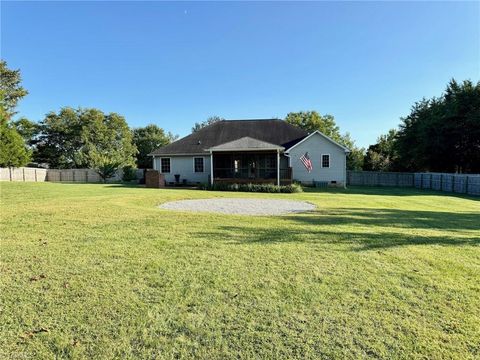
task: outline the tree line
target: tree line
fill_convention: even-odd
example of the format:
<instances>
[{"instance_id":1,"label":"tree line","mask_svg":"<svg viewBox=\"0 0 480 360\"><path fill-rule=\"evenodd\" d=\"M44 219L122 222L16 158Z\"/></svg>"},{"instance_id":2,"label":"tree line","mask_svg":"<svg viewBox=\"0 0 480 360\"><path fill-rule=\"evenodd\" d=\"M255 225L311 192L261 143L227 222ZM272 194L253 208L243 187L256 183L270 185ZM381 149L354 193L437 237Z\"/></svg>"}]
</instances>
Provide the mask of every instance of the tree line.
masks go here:
<instances>
[{"instance_id":1,"label":"tree line","mask_svg":"<svg viewBox=\"0 0 480 360\"><path fill-rule=\"evenodd\" d=\"M370 145L366 152L363 169L377 171L413 171L472 173L480 173L480 82L474 83L469 80L458 82L453 79L448 83L445 91L438 97L430 99L422 99L414 104L409 114L402 118L398 129L392 129L386 134L379 137L376 144Z\"/></svg>"},{"instance_id":2,"label":"tree line","mask_svg":"<svg viewBox=\"0 0 480 360\"><path fill-rule=\"evenodd\" d=\"M150 168L152 163L149 153L176 140L177 136L153 124L142 127L130 129L124 117L116 113L105 113L98 109L65 107L56 112L49 112L42 121L36 122L23 118L13 120L18 102L29 93L22 87L20 71L8 69L6 62L2 60L0 64L0 167L17 167L29 164L63 169L74 168L93 168L104 180L113 175L117 169ZM409 115L402 118L398 129L393 129L378 138L376 143L365 149L357 146L349 133L342 133L333 116L313 111L289 112L284 120L309 132L318 130L350 149L347 159L347 168L353 170L400 171L480 172L480 82L475 84L470 81L459 83L451 79L445 92L438 98L424 99L414 104ZM192 128L192 133L224 118L217 116L212 116L202 122L196 123Z\"/></svg>"},{"instance_id":3,"label":"tree line","mask_svg":"<svg viewBox=\"0 0 480 360\"><path fill-rule=\"evenodd\" d=\"M41 122L34 122L23 117L17 120L13 120L18 102L29 93L21 85L20 70L10 70L3 59L0 63L0 167L17 167L29 164L36 166L64 169L79 168L92 168L105 180L114 175L117 169L123 168L128 175L134 167L143 168L151 168L152 161L148 154L157 148L166 145L178 137L153 124L142 127L130 129L124 117L116 113L106 113L94 108L77 108L65 107L56 112L49 112Z\"/></svg>"},{"instance_id":4,"label":"tree line","mask_svg":"<svg viewBox=\"0 0 480 360\"><path fill-rule=\"evenodd\" d=\"M311 111L288 114L285 120L310 132L318 130L351 150L347 158L347 168L351 170L388 171L480 173L480 82L474 83L470 80L466 80L460 83L453 79L448 84L445 91L440 96L429 99L423 99L415 103L407 116L401 118L398 129L392 129L386 134L379 136L376 143L369 146L366 150L357 146L348 133L341 134L333 116L320 114L315 111Z\"/></svg>"}]
</instances>

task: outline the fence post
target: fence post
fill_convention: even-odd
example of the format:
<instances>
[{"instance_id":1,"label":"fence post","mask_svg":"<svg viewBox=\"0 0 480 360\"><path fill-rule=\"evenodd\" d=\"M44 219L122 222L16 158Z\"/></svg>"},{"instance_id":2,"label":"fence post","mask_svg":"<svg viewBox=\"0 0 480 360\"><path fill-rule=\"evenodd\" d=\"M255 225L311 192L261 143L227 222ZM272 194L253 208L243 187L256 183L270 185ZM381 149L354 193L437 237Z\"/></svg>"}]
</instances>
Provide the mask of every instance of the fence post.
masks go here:
<instances>
[{"instance_id":1,"label":"fence post","mask_svg":"<svg viewBox=\"0 0 480 360\"><path fill-rule=\"evenodd\" d=\"M25 182L25 167L22 167L22 170L23 182Z\"/></svg>"},{"instance_id":2,"label":"fence post","mask_svg":"<svg viewBox=\"0 0 480 360\"><path fill-rule=\"evenodd\" d=\"M433 176L434 175L430 174L430 189L432 189L433 183Z\"/></svg>"},{"instance_id":3,"label":"fence post","mask_svg":"<svg viewBox=\"0 0 480 360\"><path fill-rule=\"evenodd\" d=\"M443 174L444 173L440 174L440 191L443 191Z\"/></svg>"},{"instance_id":4,"label":"fence post","mask_svg":"<svg viewBox=\"0 0 480 360\"><path fill-rule=\"evenodd\" d=\"M37 170L35 167L34 172L35 183L36 181L37 183Z\"/></svg>"},{"instance_id":5,"label":"fence post","mask_svg":"<svg viewBox=\"0 0 480 360\"><path fill-rule=\"evenodd\" d=\"M420 176L420 189L423 189L423 173L421 173Z\"/></svg>"},{"instance_id":6,"label":"fence post","mask_svg":"<svg viewBox=\"0 0 480 360\"><path fill-rule=\"evenodd\" d=\"M88 183L88 168L85 172L85 175L86 183Z\"/></svg>"},{"instance_id":7,"label":"fence post","mask_svg":"<svg viewBox=\"0 0 480 360\"><path fill-rule=\"evenodd\" d=\"M468 184L469 180L468 182L469 178L467 174L465 177L465 192L466 194L470 193L468 191Z\"/></svg>"},{"instance_id":8,"label":"fence post","mask_svg":"<svg viewBox=\"0 0 480 360\"><path fill-rule=\"evenodd\" d=\"M73 169L72 172L72 181L75 182L75 169Z\"/></svg>"}]
</instances>

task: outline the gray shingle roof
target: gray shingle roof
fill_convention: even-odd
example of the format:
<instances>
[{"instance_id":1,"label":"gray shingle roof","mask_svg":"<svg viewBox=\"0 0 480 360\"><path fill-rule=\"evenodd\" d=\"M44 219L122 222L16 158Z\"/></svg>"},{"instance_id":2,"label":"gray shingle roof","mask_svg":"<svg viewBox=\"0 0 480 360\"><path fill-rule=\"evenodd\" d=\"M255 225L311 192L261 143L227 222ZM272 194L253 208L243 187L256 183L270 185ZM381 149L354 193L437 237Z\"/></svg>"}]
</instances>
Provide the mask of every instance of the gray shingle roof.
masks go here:
<instances>
[{"instance_id":1,"label":"gray shingle roof","mask_svg":"<svg viewBox=\"0 0 480 360\"><path fill-rule=\"evenodd\" d=\"M215 146L208 150L216 151L249 150L284 150L284 147L262 141L248 137L243 137L243 138Z\"/></svg>"},{"instance_id":2,"label":"gray shingle roof","mask_svg":"<svg viewBox=\"0 0 480 360\"><path fill-rule=\"evenodd\" d=\"M197 131L168 145L155 150L150 155L170 155L193 154L208 154L210 148L247 137L286 148L287 149L307 136L307 132L282 120L276 119L261 119L257 120L225 120L214 123Z\"/></svg>"}]
</instances>

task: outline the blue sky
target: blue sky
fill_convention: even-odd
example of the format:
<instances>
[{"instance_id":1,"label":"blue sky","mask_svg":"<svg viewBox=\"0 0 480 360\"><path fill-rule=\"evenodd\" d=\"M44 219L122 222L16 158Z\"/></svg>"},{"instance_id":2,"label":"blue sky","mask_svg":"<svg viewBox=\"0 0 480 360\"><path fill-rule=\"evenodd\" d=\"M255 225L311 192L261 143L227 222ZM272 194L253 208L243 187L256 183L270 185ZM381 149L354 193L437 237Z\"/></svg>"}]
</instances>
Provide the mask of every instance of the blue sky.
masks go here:
<instances>
[{"instance_id":1,"label":"blue sky","mask_svg":"<svg viewBox=\"0 0 480 360\"><path fill-rule=\"evenodd\" d=\"M132 127L153 123L182 136L188 134L193 123L214 114L229 119L284 117L290 111L313 110L334 115L343 133L348 130L359 145L366 146L374 142L377 136L398 125L400 116L407 115L414 101L441 94L450 78L480 80L480 2L433 3L429 2L307 2L303 3L271 2L254 3L208 2L1 2L1 56L11 68L21 68L24 84L30 93L19 105L20 114L34 120L41 120L47 112L66 106L96 107L108 112L114 111L124 115Z\"/></svg>"}]
</instances>

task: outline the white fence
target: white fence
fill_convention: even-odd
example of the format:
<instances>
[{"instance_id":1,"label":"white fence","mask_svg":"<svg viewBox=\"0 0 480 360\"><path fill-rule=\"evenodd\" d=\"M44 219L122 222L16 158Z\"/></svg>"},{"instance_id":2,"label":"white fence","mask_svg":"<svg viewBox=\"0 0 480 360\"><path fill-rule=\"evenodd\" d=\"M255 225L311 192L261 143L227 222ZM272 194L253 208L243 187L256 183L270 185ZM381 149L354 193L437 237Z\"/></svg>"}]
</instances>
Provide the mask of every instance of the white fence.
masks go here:
<instances>
[{"instance_id":1,"label":"white fence","mask_svg":"<svg viewBox=\"0 0 480 360\"><path fill-rule=\"evenodd\" d=\"M20 168L0 168L0 181L27 181L40 182L47 181L47 169L33 168L22 167Z\"/></svg>"},{"instance_id":2,"label":"white fence","mask_svg":"<svg viewBox=\"0 0 480 360\"><path fill-rule=\"evenodd\" d=\"M37 182L42 182L46 181L53 182L68 182L91 183L96 183L103 182L98 173L91 169L47 169L37 168L22 167L18 168L0 168L0 181L14 181ZM107 182L117 182L122 180L123 170L119 169L113 177L107 180ZM136 174L137 180L143 178L143 169L137 169Z\"/></svg>"}]
</instances>

